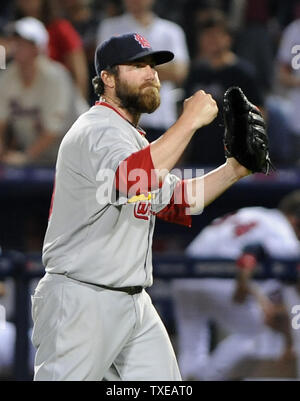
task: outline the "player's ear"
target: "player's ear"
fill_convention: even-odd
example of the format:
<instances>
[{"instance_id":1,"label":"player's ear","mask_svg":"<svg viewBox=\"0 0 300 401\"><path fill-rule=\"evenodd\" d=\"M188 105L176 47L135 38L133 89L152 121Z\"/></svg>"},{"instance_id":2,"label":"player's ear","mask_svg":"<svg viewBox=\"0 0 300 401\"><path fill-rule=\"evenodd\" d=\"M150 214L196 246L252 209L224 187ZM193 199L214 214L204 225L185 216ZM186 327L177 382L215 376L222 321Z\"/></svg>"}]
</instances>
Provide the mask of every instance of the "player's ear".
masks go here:
<instances>
[{"instance_id":1,"label":"player's ear","mask_svg":"<svg viewBox=\"0 0 300 401\"><path fill-rule=\"evenodd\" d=\"M101 73L101 78L105 86L108 86L110 88L114 88L115 86L115 76L112 74L105 70L104 69Z\"/></svg>"}]
</instances>

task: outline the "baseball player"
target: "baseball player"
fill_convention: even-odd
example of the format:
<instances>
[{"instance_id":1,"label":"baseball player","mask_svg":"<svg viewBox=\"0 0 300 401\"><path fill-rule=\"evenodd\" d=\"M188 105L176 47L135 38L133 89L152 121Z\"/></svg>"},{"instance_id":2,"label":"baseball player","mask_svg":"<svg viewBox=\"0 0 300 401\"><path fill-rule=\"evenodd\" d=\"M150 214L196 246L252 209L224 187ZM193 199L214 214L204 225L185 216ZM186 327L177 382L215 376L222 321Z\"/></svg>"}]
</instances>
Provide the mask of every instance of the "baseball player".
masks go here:
<instances>
[{"instance_id":1,"label":"baseball player","mask_svg":"<svg viewBox=\"0 0 300 401\"><path fill-rule=\"evenodd\" d=\"M212 121L218 112L215 101L203 91L199 91L185 101L183 112L176 123L157 140L150 145L138 123L141 113L152 113L159 105L159 79L154 66L170 61L174 56L170 51L154 51L147 40L136 32L110 38L96 48L95 61L97 76L93 81L101 100L77 120L65 136L59 150L56 168L55 188L51 205L49 223L44 242L43 257L46 273L34 292L32 310L34 325L32 339L37 349L35 363L35 380L181 380L173 349L165 329L145 289L152 285L151 245L156 216L189 226L191 222L191 214L197 213L239 179L251 172L230 156L222 166L204 176L184 181L169 173L185 149L196 130ZM205 192L197 191L199 182L204 182Z\"/></svg>"},{"instance_id":2,"label":"baseball player","mask_svg":"<svg viewBox=\"0 0 300 401\"><path fill-rule=\"evenodd\" d=\"M275 360L284 355L300 354L300 339L298 333L291 329L291 312L292 306L299 303L299 294L296 287L283 285L276 280L268 280L254 285L250 280L256 261L252 251L260 245L268 256L290 260L300 258L300 233L299 229L300 215L300 191L295 191L284 198L280 203L278 209L269 209L261 207L247 207L215 220L198 235L187 248L186 254L191 257L217 257L237 260L240 267L236 279L191 279L175 280L173 286L174 301L179 343L179 364L184 378L193 378L205 380L226 380L247 375L254 366L249 364L249 360L268 358ZM214 351L210 354L210 340L209 321L213 321L229 336L219 343ZM242 361L248 361L248 365L241 371Z\"/></svg>"},{"instance_id":3,"label":"baseball player","mask_svg":"<svg viewBox=\"0 0 300 401\"><path fill-rule=\"evenodd\" d=\"M4 378L11 376L13 372L15 357L16 331L16 327L14 321L14 301L13 303L15 287L12 277L3 281L0 280L0 381ZM33 370L35 350L31 342L29 342L29 367L31 371ZM30 341L32 330L31 327L28 331L28 340ZM0 248L0 256L1 254L1 246Z\"/></svg>"}]
</instances>

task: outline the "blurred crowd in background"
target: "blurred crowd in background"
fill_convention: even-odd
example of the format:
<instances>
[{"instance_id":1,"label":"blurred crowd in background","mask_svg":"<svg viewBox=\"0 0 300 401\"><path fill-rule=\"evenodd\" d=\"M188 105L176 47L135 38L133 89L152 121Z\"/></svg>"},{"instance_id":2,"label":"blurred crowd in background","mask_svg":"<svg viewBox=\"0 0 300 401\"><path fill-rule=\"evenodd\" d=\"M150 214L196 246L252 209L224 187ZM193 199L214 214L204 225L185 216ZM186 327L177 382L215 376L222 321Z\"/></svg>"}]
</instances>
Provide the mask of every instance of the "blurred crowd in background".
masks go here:
<instances>
[{"instance_id":1,"label":"blurred crowd in background","mask_svg":"<svg viewBox=\"0 0 300 401\"><path fill-rule=\"evenodd\" d=\"M1 4L0 21L0 44L6 48L7 69L0 72L1 98L0 110L1 162L14 165L35 164L54 165L59 142L76 117L94 103L97 99L90 82L94 76L94 50L99 43L113 35L136 30L146 37L154 48L169 49L175 53L175 62L157 69L162 82L161 97L161 107L152 115L143 116L141 124L146 131L150 142L162 134L175 120L180 112L183 99L201 88L213 95L220 107L219 117L199 134L195 135L181 162L185 165L213 166L224 162L222 115L222 97L228 86L237 85L241 87L252 102L262 109L268 123L271 156L277 166L298 166L300 157L300 114L296 112L300 101L300 71L298 39L300 28L300 1L254 0L173 0L171 8L168 1L140 0L3 0ZM24 40L28 41L29 30L33 36L30 40L36 49L24 46ZM28 28L16 28L20 22L32 25ZM44 25L37 28L36 19Z\"/></svg>"},{"instance_id":2,"label":"blurred crowd in background","mask_svg":"<svg viewBox=\"0 0 300 401\"><path fill-rule=\"evenodd\" d=\"M161 82L161 106L154 114L142 116L141 123L150 142L160 136L174 123L181 111L183 100L201 88L211 94L219 104L219 114L215 121L195 135L178 165L209 168L225 162L223 142L222 105L223 94L229 86L240 86L251 101L261 109L267 122L271 158L276 167L297 169L300 165L300 53L300 0L156 0L2 0L0 12L0 44L5 50L5 69L0 59L0 163L6 166L43 166L54 167L60 141L77 117L98 100L93 90L92 81L95 75L94 54L97 45L111 36L128 32L138 32L148 39L153 48L174 51L175 61L157 68ZM241 362L272 356L272 361L281 355L279 374L288 371L285 364L293 365L293 377L300 377L300 330L291 333L289 310L283 307L299 304L300 284L282 288L278 283L254 291L250 283L255 263L249 270L239 270L236 280L184 281L175 283L174 294L180 365L184 378L222 380L239 379ZM264 221L270 214L269 209L248 210L249 219L237 224L238 215L234 215L234 227L242 227L242 232L233 238L224 236L224 249L233 249L234 240L242 238L256 226L259 235L238 246L242 255L245 246L271 238L270 233L262 235L268 227L274 234L273 249L282 249L284 241L290 239L297 250L293 253L285 252L286 259L300 257L299 233L300 221L300 193L296 192L292 213L285 213L289 218L274 210L274 218ZM40 251L46 220L44 213L39 220L39 209L33 204L25 216L24 247L16 246L15 237L7 243L22 251ZM15 328L12 322L0 338L0 362L11 366L15 337ZM213 319L224 329L229 323L231 335L214 354L210 354L210 331L208 327ZM216 234L210 236L211 256L216 256L216 243L219 244L220 257L229 256L221 253L220 220ZM12 225L12 216L4 204L4 221ZM209 248L201 233L197 240L207 252ZM243 300L234 300L237 290L243 293ZM7 291L0 281L0 298ZM30 350L30 363L32 368L34 350ZM187 256L202 256L197 244L196 254ZM253 225L253 212L257 214L257 222ZM9 226L5 228L5 237L9 238ZM172 241L169 228L167 234L168 242ZM13 200L9 198L8 202L13 210ZM15 313L7 307L9 317ZM36 230L38 241L33 244ZM247 364L247 376L251 366ZM159 248L154 241L154 250ZM234 261L240 254L231 257ZM284 231L278 221L286 227ZM260 255L254 251L255 259Z\"/></svg>"}]
</instances>

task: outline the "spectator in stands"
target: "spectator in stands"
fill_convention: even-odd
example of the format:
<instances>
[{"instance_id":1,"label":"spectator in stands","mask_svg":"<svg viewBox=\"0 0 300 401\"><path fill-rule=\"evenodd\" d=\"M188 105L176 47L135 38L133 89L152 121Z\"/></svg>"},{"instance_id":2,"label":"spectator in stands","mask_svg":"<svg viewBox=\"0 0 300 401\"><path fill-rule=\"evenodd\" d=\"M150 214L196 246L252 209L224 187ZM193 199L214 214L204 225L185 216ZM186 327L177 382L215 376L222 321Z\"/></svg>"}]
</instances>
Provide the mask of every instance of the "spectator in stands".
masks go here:
<instances>
[{"instance_id":1,"label":"spectator in stands","mask_svg":"<svg viewBox=\"0 0 300 401\"><path fill-rule=\"evenodd\" d=\"M293 153L291 156L291 162L295 164L300 164L300 112L299 114L300 106L300 60L299 55L300 49L299 45L300 31L300 7L299 9L299 17L285 28L283 32L278 52L278 57L279 79L281 85L285 88L286 96L289 101L291 108L289 118L290 128L292 133L293 149Z\"/></svg>"},{"instance_id":2,"label":"spectator in stands","mask_svg":"<svg viewBox=\"0 0 300 401\"><path fill-rule=\"evenodd\" d=\"M88 108L77 96L77 92L68 71L60 64L48 59L45 55L48 43L48 34L43 24L35 18L26 17L13 24L12 28L14 48L14 61L4 70L0 74L1 95L0 100L0 161L13 165L40 164L54 165L59 144L62 137L70 126L79 115Z\"/></svg>"},{"instance_id":3,"label":"spectator in stands","mask_svg":"<svg viewBox=\"0 0 300 401\"><path fill-rule=\"evenodd\" d=\"M5 294L5 286L3 281L0 281L0 297L4 296Z\"/></svg>"},{"instance_id":4,"label":"spectator in stands","mask_svg":"<svg viewBox=\"0 0 300 401\"><path fill-rule=\"evenodd\" d=\"M100 14L100 20L107 18L118 16L119 16L123 13L124 9L123 4L123 0L106 0L103 2L98 2L96 1L92 2L93 13L94 12L96 12L99 16Z\"/></svg>"},{"instance_id":5,"label":"spectator in stands","mask_svg":"<svg viewBox=\"0 0 300 401\"><path fill-rule=\"evenodd\" d=\"M238 0L240 13L239 18L236 18L235 25L237 29L235 48L237 55L245 59L255 67L258 82L265 94L271 90L273 82L273 59L274 61L272 42L268 25L271 17L270 0ZM236 8L235 6L231 11L235 12Z\"/></svg>"},{"instance_id":6,"label":"spectator in stands","mask_svg":"<svg viewBox=\"0 0 300 401\"><path fill-rule=\"evenodd\" d=\"M175 61L159 67L157 69L161 83L161 104L157 111L149 115L144 115L141 119L141 126L147 131L147 137L150 142L162 135L168 127L174 123L177 117L176 95L173 91L176 87L180 87L186 76L189 58L184 33L180 26L170 21L160 18L151 11L154 4L154 0L124 0L124 4L126 13L118 17L104 19L100 24L98 32L98 41L99 43L114 35L132 32L137 32L147 39L155 50L164 49L172 51L175 55Z\"/></svg>"},{"instance_id":7,"label":"spectator in stands","mask_svg":"<svg viewBox=\"0 0 300 401\"><path fill-rule=\"evenodd\" d=\"M195 39L197 42L198 48L197 55L192 63L185 85L186 96L188 97L196 91L202 89L211 94L216 101L221 112L222 104L223 95L227 88L231 86L240 86L250 101L260 107L263 107L263 98L260 90L257 84L255 74L251 65L234 54L231 49L232 39L229 27L226 19L223 13L214 9L209 11L199 24ZM194 136L187 150L186 163L197 165L217 165L224 162L224 155L222 117L220 112L218 116L209 127L204 127L199 134Z\"/></svg>"},{"instance_id":8,"label":"spectator in stands","mask_svg":"<svg viewBox=\"0 0 300 401\"><path fill-rule=\"evenodd\" d=\"M70 22L62 17L62 12L61 12L58 0L17 0L17 6L20 16L31 16L38 19L44 23L47 29L49 34L48 51L50 58L61 63L70 71L75 83L83 97L87 100L88 86L88 75L87 62L83 47L82 40Z\"/></svg>"},{"instance_id":9,"label":"spectator in stands","mask_svg":"<svg viewBox=\"0 0 300 401\"><path fill-rule=\"evenodd\" d=\"M290 0L287 2L285 2L281 0L272 0L275 4L275 10L276 18L277 18L280 25L284 28L289 24L299 17L300 7L300 1L298 0Z\"/></svg>"},{"instance_id":10,"label":"spectator in stands","mask_svg":"<svg viewBox=\"0 0 300 401\"><path fill-rule=\"evenodd\" d=\"M216 10L217 9L223 12L227 15L228 8L233 1L233 0L224 1L220 0L185 0L185 3L182 7L181 13L182 23L184 30L186 34L189 51L191 58L194 59L197 53L197 46L195 40L195 36L196 28L203 18L206 18L212 9Z\"/></svg>"},{"instance_id":11,"label":"spectator in stands","mask_svg":"<svg viewBox=\"0 0 300 401\"><path fill-rule=\"evenodd\" d=\"M0 31L3 26L5 26L10 20L11 22L12 17L14 4L9 0L2 0L1 4L0 21Z\"/></svg>"},{"instance_id":12,"label":"spectator in stands","mask_svg":"<svg viewBox=\"0 0 300 401\"><path fill-rule=\"evenodd\" d=\"M278 210L259 207L244 208L234 213L218 219L202 231L187 248L186 255L195 258L223 258L235 261L240 268L237 274L237 279L175 279L173 289L179 346L179 363L183 376L207 380L227 380L247 376L254 366L248 363L266 358L277 361L281 358L287 362L294 363L296 356L300 364L300 334L291 328L291 308L300 302L300 292L297 286L282 285L278 280L265 280L259 284L249 280L258 261L262 263L264 255L287 260L300 258L300 190L289 194L280 202ZM209 321L213 321L229 335L210 353ZM297 372L292 373L300 378L300 365ZM243 361L245 370L241 371Z\"/></svg>"},{"instance_id":13,"label":"spectator in stands","mask_svg":"<svg viewBox=\"0 0 300 401\"><path fill-rule=\"evenodd\" d=\"M81 38L87 61L89 78L87 82L91 82L94 75L95 68L94 65L94 57L96 45L96 40L98 24L102 17L102 15L94 12L90 4L85 0L62 0L61 5L65 18L69 21L79 34ZM88 85L88 94L89 104L93 104L97 100L93 90L92 85Z\"/></svg>"}]
</instances>

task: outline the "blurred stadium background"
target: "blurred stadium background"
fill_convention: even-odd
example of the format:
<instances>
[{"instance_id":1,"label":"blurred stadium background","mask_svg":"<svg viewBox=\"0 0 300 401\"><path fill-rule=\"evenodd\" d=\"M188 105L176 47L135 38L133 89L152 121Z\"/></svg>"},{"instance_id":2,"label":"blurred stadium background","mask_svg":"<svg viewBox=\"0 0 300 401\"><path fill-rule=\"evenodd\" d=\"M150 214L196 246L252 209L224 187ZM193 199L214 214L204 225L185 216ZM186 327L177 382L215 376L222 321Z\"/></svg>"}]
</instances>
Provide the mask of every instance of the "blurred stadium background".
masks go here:
<instances>
[{"instance_id":1,"label":"blurred stadium background","mask_svg":"<svg viewBox=\"0 0 300 401\"><path fill-rule=\"evenodd\" d=\"M229 85L244 85L253 101L261 106L267 118L271 156L277 169L268 176L257 174L242 180L205 209L204 213L194 217L191 230L157 220L153 245L154 259L154 284L150 292L177 350L177 334L172 304L171 282L174 277L235 277L235 269L221 262L199 260L197 266L184 256L184 250L197 234L216 217L249 206L276 208L280 200L288 193L300 187L300 123L298 119L300 108L300 75L296 57L300 49L300 1L258 0L172 0L172 8L168 0L70 0L52 1L53 21L37 11L41 5L50 7L47 0L2 0L0 15L0 45L5 49L6 67L0 70L0 83L4 85L2 77L15 61L15 49L8 27L23 16L34 16L44 23L51 37L56 22L63 21L56 33L59 38L55 44L55 34L47 55L64 66L82 100L91 107L96 99L90 82L94 76L93 63L94 50L103 32L112 22L106 18L116 18L130 12L133 18L139 19L139 10L152 10L156 15L173 23L169 29L180 29L184 36L183 45L188 56L177 62L185 65L187 71L179 77L162 76L162 81L173 84L168 94L176 106L176 112L180 113L182 100L196 90L202 88L211 93L220 102L223 94ZM3 145L0 154L0 244L2 252L0 258L0 280L4 284L0 292L0 305L5 306L7 323L13 328L2 336L0 328L0 380L32 380L32 352L29 347L31 322L30 309L30 297L38 279L44 274L40 260L43 238L46 229L54 178L54 163L43 157L19 160L6 158L3 151ZM220 120L210 129L194 140L179 164L179 168L203 169L207 172L223 162ZM0 91L0 143L26 155L26 143L14 148L14 124L23 112L5 110L9 89L7 85ZM279 262L264 265L257 278L277 277L297 280L297 263ZM298 373L289 374L284 367L274 372L257 370L252 376L298 379ZM145 124L151 141L166 128L147 120ZM211 329L213 334L211 348L215 346L221 333L212 325ZM235 59L242 60L239 70L229 68ZM151 30L151 23L145 22L145 35L155 35ZM217 42L220 47L214 50L223 54L219 58L210 51ZM217 29L209 39L206 33L213 28ZM36 118L35 126L41 123L31 112L31 118ZM24 124L24 136L33 134L26 131ZM44 98L48 93L39 93Z\"/></svg>"}]
</instances>

